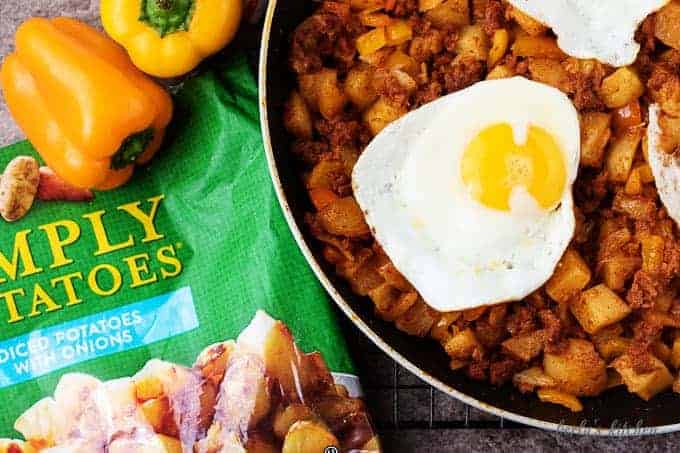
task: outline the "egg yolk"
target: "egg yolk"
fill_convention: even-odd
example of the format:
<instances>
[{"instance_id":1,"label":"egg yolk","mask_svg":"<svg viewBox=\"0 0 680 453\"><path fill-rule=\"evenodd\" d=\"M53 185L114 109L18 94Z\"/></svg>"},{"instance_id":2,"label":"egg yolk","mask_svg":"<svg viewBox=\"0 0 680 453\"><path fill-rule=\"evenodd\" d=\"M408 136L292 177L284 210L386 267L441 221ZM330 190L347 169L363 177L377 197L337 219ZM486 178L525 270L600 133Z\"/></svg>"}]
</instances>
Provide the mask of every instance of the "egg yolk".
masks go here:
<instances>
[{"instance_id":1,"label":"egg yolk","mask_svg":"<svg viewBox=\"0 0 680 453\"><path fill-rule=\"evenodd\" d=\"M525 144L517 144L514 138L512 126L505 123L490 126L479 133L468 145L462 157L461 166L461 174L463 182L476 200L489 208L505 211L509 211L511 193L515 187L524 187L542 209L553 209L560 200L566 184L566 169L564 155L556 140L542 127L529 125Z\"/></svg>"}]
</instances>

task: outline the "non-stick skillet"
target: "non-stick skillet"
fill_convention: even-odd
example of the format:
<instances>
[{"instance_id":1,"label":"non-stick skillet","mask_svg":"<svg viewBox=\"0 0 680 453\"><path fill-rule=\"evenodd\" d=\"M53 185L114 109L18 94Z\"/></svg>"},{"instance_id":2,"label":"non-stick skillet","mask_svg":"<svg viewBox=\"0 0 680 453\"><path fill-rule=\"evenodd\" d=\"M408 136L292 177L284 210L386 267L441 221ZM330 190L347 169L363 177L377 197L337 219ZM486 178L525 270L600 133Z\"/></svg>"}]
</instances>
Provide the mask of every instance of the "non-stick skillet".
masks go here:
<instances>
[{"instance_id":1,"label":"non-stick skillet","mask_svg":"<svg viewBox=\"0 0 680 453\"><path fill-rule=\"evenodd\" d=\"M583 399L584 409L581 413L573 413L559 406L540 402L534 394L522 394L511 385L496 387L486 383L471 380L462 374L448 369L449 359L438 343L424 339L418 339L400 332L391 324L382 321L373 315L371 302L352 293L347 285L333 274L320 257L318 246L305 230L302 217L309 203L298 177L294 172L289 153L290 139L283 130L282 119L283 105L295 81L287 67L287 54L290 36L295 27L311 14L319 2L309 0L270 0L264 27L259 68L260 109L263 136L273 182L291 230L310 265L333 299L358 328L393 359L434 387L474 407L511 420L541 428L585 434L621 436L666 433L680 430L680 395L665 391L647 403L621 387L608 391L596 398Z\"/></svg>"}]
</instances>

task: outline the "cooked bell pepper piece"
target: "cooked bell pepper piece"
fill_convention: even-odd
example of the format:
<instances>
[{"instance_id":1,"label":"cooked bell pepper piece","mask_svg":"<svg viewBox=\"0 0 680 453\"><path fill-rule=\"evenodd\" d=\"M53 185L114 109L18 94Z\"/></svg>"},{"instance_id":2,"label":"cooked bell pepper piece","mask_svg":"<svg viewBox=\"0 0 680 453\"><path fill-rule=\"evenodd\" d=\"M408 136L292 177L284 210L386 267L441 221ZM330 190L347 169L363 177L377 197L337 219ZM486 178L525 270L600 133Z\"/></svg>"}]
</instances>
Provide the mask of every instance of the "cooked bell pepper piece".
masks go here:
<instances>
[{"instance_id":1,"label":"cooked bell pepper piece","mask_svg":"<svg viewBox=\"0 0 680 453\"><path fill-rule=\"evenodd\" d=\"M234 37L240 23L243 9L243 0L102 0L100 5L102 22L107 33L120 44L126 48L133 62L144 72L159 77L173 77L183 75L195 68L204 58L219 51Z\"/></svg>"},{"instance_id":2,"label":"cooked bell pepper piece","mask_svg":"<svg viewBox=\"0 0 680 453\"><path fill-rule=\"evenodd\" d=\"M0 72L0 81L8 107L18 124L49 167L66 182L78 188L105 190L116 188L130 180L135 165L148 162L161 145L165 129L172 117L172 100L165 90L137 69L121 47L91 26L71 18L32 18L22 24L16 32L16 51L6 57Z\"/></svg>"}]
</instances>

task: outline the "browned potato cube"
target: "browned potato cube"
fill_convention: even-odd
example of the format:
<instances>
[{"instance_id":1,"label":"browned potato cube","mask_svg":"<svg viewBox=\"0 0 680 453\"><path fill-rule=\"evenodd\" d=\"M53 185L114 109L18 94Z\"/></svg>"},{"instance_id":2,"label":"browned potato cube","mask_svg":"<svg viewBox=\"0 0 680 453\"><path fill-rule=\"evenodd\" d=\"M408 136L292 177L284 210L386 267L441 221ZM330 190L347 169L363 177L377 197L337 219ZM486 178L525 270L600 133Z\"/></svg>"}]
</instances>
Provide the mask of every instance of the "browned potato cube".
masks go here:
<instances>
[{"instance_id":1,"label":"browned potato cube","mask_svg":"<svg viewBox=\"0 0 680 453\"><path fill-rule=\"evenodd\" d=\"M553 387L556 385L556 381L545 373L540 367L535 366L516 373L513 377L513 383L519 386L523 389L527 388L544 387Z\"/></svg>"},{"instance_id":2,"label":"browned potato cube","mask_svg":"<svg viewBox=\"0 0 680 453\"><path fill-rule=\"evenodd\" d=\"M557 352L544 352L543 368L545 372L556 381L559 389L576 396L595 396L602 392L606 386L607 379L605 363L596 351L592 343L584 339L567 339L567 346L564 350Z\"/></svg>"},{"instance_id":3,"label":"browned potato cube","mask_svg":"<svg viewBox=\"0 0 680 453\"><path fill-rule=\"evenodd\" d=\"M514 70L507 65L501 64L495 66L487 75L486 80L490 80L506 78L513 77L515 74Z\"/></svg>"},{"instance_id":4,"label":"browned potato cube","mask_svg":"<svg viewBox=\"0 0 680 453\"><path fill-rule=\"evenodd\" d=\"M584 288L589 283L591 276L591 271L586 263L576 250L568 249L563 256L557 266L554 273L545 285L546 292L554 301L563 303L566 302Z\"/></svg>"},{"instance_id":5,"label":"browned potato cube","mask_svg":"<svg viewBox=\"0 0 680 453\"><path fill-rule=\"evenodd\" d=\"M507 10L507 15L512 19L530 36L538 36L544 33L548 30L548 27L516 8L509 6Z\"/></svg>"},{"instance_id":6,"label":"browned potato cube","mask_svg":"<svg viewBox=\"0 0 680 453\"><path fill-rule=\"evenodd\" d=\"M660 236L656 235L645 234L640 239L642 251L642 269L646 272L653 274L660 272L664 257L664 239Z\"/></svg>"},{"instance_id":7,"label":"browned potato cube","mask_svg":"<svg viewBox=\"0 0 680 453\"><path fill-rule=\"evenodd\" d=\"M157 434L158 439L163 446L166 453L182 453L183 451L182 445L179 439L161 434Z\"/></svg>"},{"instance_id":8,"label":"browned potato cube","mask_svg":"<svg viewBox=\"0 0 680 453\"><path fill-rule=\"evenodd\" d=\"M626 317L631 311L630 307L615 293L604 284L600 284L585 291L578 297L571 300L570 307L571 311L585 331L591 334L595 333L602 328L615 323Z\"/></svg>"},{"instance_id":9,"label":"browned potato cube","mask_svg":"<svg viewBox=\"0 0 680 453\"><path fill-rule=\"evenodd\" d=\"M383 8L385 5L385 0L350 0L350 5L353 10L363 11L364 10L375 10Z\"/></svg>"},{"instance_id":10,"label":"browned potato cube","mask_svg":"<svg viewBox=\"0 0 680 453\"><path fill-rule=\"evenodd\" d=\"M602 99L609 108L617 108L622 107L638 99L643 93L645 89L636 72L630 67L623 67L618 69L602 81L599 94Z\"/></svg>"},{"instance_id":11,"label":"browned potato cube","mask_svg":"<svg viewBox=\"0 0 680 453\"><path fill-rule=\"evenodd\" d=\"M283 119L285 128L297 138L306 139L311 139L313 131L311 115L305 102L301 95L297 91L293 91L285 107Z\"/></svg>"},{"instance_id":12,"label":"browned potato cube","mask_svg":"<svg viewBox=\"0 0 680 453\"><path fill-rule=\"evenodd\" d=\"M669 3L656 14L655 27L655 36L665 44L676 49L680 49L680 29L678 25L680 22L680 2L674 0Z\"/></svg>"},{"instance_id":13,"label":"browned potato cube","mask_svg":"<svg viewBox=\"0 0 680 453\"><path fill-rule=\"evenodd\" d=\"M318 83L318 99L319 111L325 119L329 119L334 117L341 113L347 101L344 93L340 87L337 80L337 72L334 70L324 70L321 73Z\"/></svg>"},{"instance_id":14,"label":"browned potato cube","mask_svg":"<svg viewBox=\"0 0 680 453\"><path fill-rule=\"evenodd\" d=\"M469 7L467 1L453 0L448 0L427 11L425 18L432 23L435 27L443 29L454 28L470 24L469 11Z\"/></svg>"},{"instance_id":15,"label":"browned potato cube","mask_svg":"<svg viewBox=\"0 0 680 453\"><path fill-rule=\"evenodd\" d=\"M543 349L545 339L542 330L512 337L504 341L502 344L503 349L520 360L528 362L539 355Z\"/></svg>"},{"instance_id":16,"label":"browned potato cube","mask_svg":"<svg viewBox=\"0 0 680 453\"><path fill-rule=\"evenodd\" d=\"M529 69L532 80L534 80L554 87L566 93L572 92L571 82L568 73L558 60L547 58L529 58Z\"/></svg>"},{"instance_id":17,"label":"browned potato cube","mask_svg":"<svg viewBox=\"0 0 680 453\"><path fill-rule=\"evenodd\" d=\"M554 388L541 388L537 390L537 395L541 401L561 405L569 409L573 412L579 412L583 410L583 407L579 400L573 395Z\"/></svg>"},{"instance_id":18,"label":"browned potato cube","mask_svg":"<svg viewBox=\"0 0 680 453\"><path fill-rule=\"evenodd\" d=\"M136 399L142 402L163 396L164 391L163 384L159 378L152 376L144 376L135 380Z\"/></svg>"},{"instance_id":19,"label":"browned potato cube","mask_svg":"<svg viewBox=\"0 0 680 453\"><path fill-rule=\"evenodd\" d=\"M437 7L438 6L442 4L444 0L419 0L418 4L418 8L420 12L426 12Z\"/></svg>"},{"instance_id":20,"label":"browned potato cube","mask_svg":"<svg viewBox=\"0 0 680 453\"><path fill-rule=\"evenodd\" d=\"M649 400L655 395L671 386L673 382L673 378L665 365L657 358L650 355L649 359L653 365L653 370L645 373L639 374L635 371L634 362L630 355L624 354L616 359L611 366L620 374L629 391L636 394L645 400Z\"/></svg>"},{"instance_id":21,"label":"browned potato cube","mask_svg":"<svg viewBox=\"0 0 680 453\"><path fill-rule=\"evenodd\" d=\"M344 165L341 161L332 159L322 159L315 165L306 180L306 185L308 189L316 189L320 188L334 190L338 181L343 181L345 175L346 177L346 170Z\"/></svg>"},{"instance_id":22,"label":"browned potato cube","mask_svg":"<svg viewBox=\"0 0 680 453\"><path fill-rule=\"evenodd\" d=\"M604 282L609 288L615 291L620 291L624 289L625 283L633 274L637 270L640 268L641 262L640 258L636 256L629 256L621 254L616 255L608 258L603 262L601 264L601 271Z\"/></svg>"},{"instance_id":23,"label":"browned potato cube","mask_svg":"<svg viewBox=\"0 0 680 453\"><path fill-rule=\"evenodd\" d=\"M604 360L608 362L617 357L623 354L627 351L631 344L630 339L617 336L606 338L596 340L595 342L597 350Z\"/></svg>"},{"instance_id":24,"label":"browned potato cube","mask_svg":"<svg viewBox=\"0 0 680 453\"><path fill-rule=\"evenodd\" d=\"M600 112L589 112L580 115L581 143L581 155L580 159L581 165L592 167L599 167L602 165L605 148L611 136L611 114Z\"/></svg>"},{"instance_id":25,"label":"browned potato cube","mask_svg":"<svg viewBox=\"0 0 680 453\"><path fill-rule=\"evenodd\" d=\"M455 45L455 52L460 56L470 56L481 61L487 61L489 52L489 41L487 36L480 25L469 25L464 27L460 31L460 35Z\"/></svg>"},{"instance_id":26,"label":"browned potato cube","mask_svg":"<svg viewBox=\"0 0 680 453\"><path fill-rule=\"evenodd\" d=\"M606 166L609 180L615 182L623 183L627 180L639 145L644 131L642 128L632 128L612 141L606 159Z\"/></svg>"},{"instance_id":27,"label":"browned potato cube","mask_svg":"<svg viewBox=\"0 0 680 453\"><path fill-rule=\"evenodd\" d=\"M512 52L517 56L522 57L527 57L548 58L561 60L566 56L558 46L554 38L547 36L523 36L518 36L511 48Z\"/></svg>"},{"instance_id":28,"label":"browned potato cube","mask_svg":"<svg viewBox=\"0 0 680 453\"><path fill-rule=\"evenodd\" d=\"M397 46L405 43L411 40L413 36L413 32L411 24L405 20L393 20L390 24L385 27L385 34L388 46Z\"/></svg>"},{"instance_id":29,"label":"browned potato cube","mask_svg":"<svg viewBox=\"0 0 680 453\"><path fill-rule=\"evenodd\" d=\"M371 105L377 98L377 94L373 86L373 71L370 66L359 66L351 69L347 75L344 86L345 92L350 101L362 110Z\"/></svg>"},{"instance_id":30,"label":"browned potato cube","mask_svg":"<svg viewBox=\"0 0 680 453\"><path fill-rule=\"evenodd\" d=\"M363 236L371 232L365 221L363 213L354 198L350 197L340 198L334 201L322 209L318 214L318 218L321 224L327 232L338 236L357 237Z\"/></svg>"},{"instance_id":31,"label":"browned potato cube","mask_svg":"<svg viewBox=\"0 0 680 453\"><path fill-rule=\"evenodd\" d=\"M412 76L417 75L420 69L418 63L410 56L398 49L391 53L385 62L386 68L392 70L400 70ZM372 101L376 99L373 97Z\"/></svg>"},{"instance_id":32,"label":"browned potato cube","mask_svg":"<svg viewBox=\"0 0 680 453\"><path fill-rule=\"evenodd\" d=\"M339 451L340 444L335 436L322 423L313 421L298 421L290 429L285 438L281 452L284 453L322 453L327 452L329 447L335 447Z\"/></svg>"},{"instance_id":33,"label":"browned potato cube","mask_svg":"<svg viewBox=\"0 0 680 453\"><path fill-rule=\"evenodd\" d=\"M382 48L388 45L385 27L378 27L367 32L359 36L356 40L356 48L361 56L371 55Z\"/></svg>"},{"instance_id":34,"label":"browned potato cube","mask_svg":"<svg viewBox=\"0 0 680 453\"><path fill-rule=\"evenodd\" d=\"M481 346L474 333L470 328L466 329L461 331L451 337L444 345L444 347L448 355L454 358L461 360L469 359L476 348L481 350Z\"/></svg>"},{"instance_id":35,"label":"browned potato cube","mask_svg":"<svg viewBox=\"0 0 680 453\"><path fill-rule=\"evenodd\" d=\"M501 59L505 54L508 48L510 38L509 33L506 29L496 29L492 38L492 43L487 62L487 67L490 68L494 67Z\"/></svg>"},{"instance_id":36,"label":"browned potato cube","mask_svg":"<svg viewBox=\"0 0 680 453\"><path fill-rule=\"evenodd\" d=\"M389 124L407 113L405 108L400 106L396 106L388 101L385 97L380 97L373 105L364 112L363 118L372 134L376 135Z\"/></svg>"},{"instance_id":37,"label":"browned potato cube","mask_svg":"<svg viewBox=\"0 0 680 453\"><path fill-rule=\"evenodd\" d=\"M283 408L279 408L275 413L272 425L273 432L278 438L283 439L289 431L291 426L297 422L303 420L307 420L316 418L313 412L307 405L296 403Z\"/></svg>"}]
</instances>

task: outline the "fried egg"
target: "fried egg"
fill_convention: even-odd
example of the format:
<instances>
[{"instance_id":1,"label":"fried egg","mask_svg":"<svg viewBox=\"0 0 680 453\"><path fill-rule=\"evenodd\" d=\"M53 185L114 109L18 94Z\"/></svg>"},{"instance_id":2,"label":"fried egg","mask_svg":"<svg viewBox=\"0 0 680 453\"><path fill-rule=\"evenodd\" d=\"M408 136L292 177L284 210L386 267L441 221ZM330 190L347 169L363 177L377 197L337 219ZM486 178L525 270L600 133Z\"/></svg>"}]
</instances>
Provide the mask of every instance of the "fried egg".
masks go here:
<instances>
[{"instance_id":1,"label":"fried egg","mask_svg":"<svg viewBox=\"0 0 680 453\"><path fill-rule=\"evenodd\" d=\"M668 153L664 151L661 144L663 135L663 130L661 126L661 110L657 104L653 104L649 106L649 122L647 130L647 140L648 162L653 174L659 196L669 215L680 226L680 161L677 155Z\"/></svg>"},{"instance_id":2,"label":"fried egg","mask_svg":"<svg viewBox=\"0 0 680 453\"><path fill-rule=\"evenodd\" d=\"M508 0L511 5L552 29L558 38L558 45L566 53L574 57L583 59L592 58L616 67L624 66L634 63L641 46L635 41L634 36L638 27L647 16L663 7L670 0L556 0L552 1L538 0Z\"/></svg>"},{"instance_id":3,"label":"fried egg","mask_svg":"<svg viewBox=\"0 0 680 453\"><path fill-rule=\"evenodd\" d=\"M573 235L575 224L571 188L577 173L580 153L579 124L576 110L566 95L554 88L519 77L484 81L425 105L391 124L375 137L360 157L353 171L354 194L377 240L394 264L415 287L430 306L440 311L451 311L521 299L540 287L550 276Z\"/></svg>"}]
</instances>

